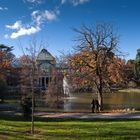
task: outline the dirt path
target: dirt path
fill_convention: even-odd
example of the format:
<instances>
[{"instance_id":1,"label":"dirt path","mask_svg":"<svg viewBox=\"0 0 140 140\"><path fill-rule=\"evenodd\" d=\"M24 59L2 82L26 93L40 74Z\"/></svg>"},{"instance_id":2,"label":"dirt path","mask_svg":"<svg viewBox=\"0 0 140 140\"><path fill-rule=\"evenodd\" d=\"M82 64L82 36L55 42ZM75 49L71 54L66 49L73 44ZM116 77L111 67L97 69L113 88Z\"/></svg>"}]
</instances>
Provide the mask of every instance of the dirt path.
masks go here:
<instances>
[{"instance_id":1,"label":"dirt path","mask_svg":"<svg viewBox=\"0 0 140 140\"><path fill-rule=\"evenodd\" d=\"M52 118L70 118L85 119L101 118L109 118L116 119L114 118L118 119L116 118L120 119L118 118L122 119L120 118L124 119L122 118L131 119L140 119L140 112L136 113L122 113L124 112L118 113L53 113L41 112L37 112L36 111L35 116L45 117ZM14 106L2 104L0 106L0 114L4 114L17 115L21 115L21 113L19 113L17 108Z\"/></svg>"},{"instance_id":2,"label":"dirt path","mask_svg":"<svg viewBox=\"0 0 140 140\"><path fill-rule=\"evenodd\" d=\"M105 119L103 118L108 119L140 119L140 113L53 113L41 112L37 112L36 111L35 116L41 117L52 118L68 118L83 119L91 119L98 118ZM13 111L0 111L0 114L18 115L22 115L23 114Z\"/></svg>"}]
</instances>

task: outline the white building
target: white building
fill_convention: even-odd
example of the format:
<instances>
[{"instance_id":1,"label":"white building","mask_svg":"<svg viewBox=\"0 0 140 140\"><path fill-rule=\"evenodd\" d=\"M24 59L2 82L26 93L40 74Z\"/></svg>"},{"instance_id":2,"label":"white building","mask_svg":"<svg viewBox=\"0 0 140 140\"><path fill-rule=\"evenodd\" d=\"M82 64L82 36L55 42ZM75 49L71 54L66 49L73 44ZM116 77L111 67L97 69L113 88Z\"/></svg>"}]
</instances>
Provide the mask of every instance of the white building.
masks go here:
<instances>
[{"instance_id":1,"label":"white building","mask_svg":"<svg viewBox=\"0 0 140 140\"><path fill-rule=\"evenodd\" d=\"M37 65L39 69L39 86L42 91L44 91L48 89L48 85L50 80L51 80L51 75L52 71L55 67L56 63L55 59L46 49L42 49L40 53L38 55L36 61L37 61Z\"/></svg>"}]
</instances>

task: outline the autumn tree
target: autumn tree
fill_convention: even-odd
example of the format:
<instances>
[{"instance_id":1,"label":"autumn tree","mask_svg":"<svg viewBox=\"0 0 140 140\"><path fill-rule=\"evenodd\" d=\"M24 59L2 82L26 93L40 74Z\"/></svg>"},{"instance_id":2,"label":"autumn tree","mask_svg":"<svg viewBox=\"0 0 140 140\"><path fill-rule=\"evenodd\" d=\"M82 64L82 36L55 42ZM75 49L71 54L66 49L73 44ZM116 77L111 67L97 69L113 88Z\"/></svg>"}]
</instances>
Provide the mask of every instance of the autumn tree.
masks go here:
<instances>
[{"instance_id":1,"label":"autumn tree","mask_svg":"<svg viewBox=\"0 0 140 140\"><path fill-rule=\"evenodd\" d=\"M58 69L53 68L51 75L51 80L49 82L48 90L46 96L46 100L49 106L51 107L62 108L64 103L63 100L64 95L63 86L63 76L64 78L62 71L61 71Z\"/></svg>"},{"instance_id":2,"label":"autumn tree","mask_svg":"<svg viewBox=\"0 0 140 140\"><path fill-rule=\"evenodd\" d=\"M13 47L11 47L1 44L0 47L0 76L2 76L6 77L7 74L10 69L11 71L12 66L11 66L13 58L14 58L14 56L11 51L13 50Z\"/></svg>"},{"instance_id":3,"label":"autumn tree","mask_svg":"<svg viewBox=\"0 0 140 140\"><path fill-rule=\"evenodd\" d=\"M7 87L7 85L5 79L4 80L1 76L0 78L0 103L3 103L4 101L4 97Z\"/></svg>"},{"instance_id":4,"label":"autumn tree","mask_svg":"<svg viewBox=\"0 0 140 140\"><path fill-rule=\"evenodd\" d=\"M135 61L130 59L131 60L126 61L126 63L122 66L124 67L123 70L122 75L123 73L123 83L125 87L128 87L133 85L134 87L136 83L135 84L136 80L136 77L134 71L135 73Z\"/></svg>"},{"instance_id":5,"label":"autumn tree","mask_svg":"<svg viewBox=\"0 0 140 140\"><path fill-rule=\"evenodd\" d=\"M31 111L31 133L34 134L34 118L35 102L35 92L37 88L38 83L37 82L39 76L39 72L36 60L37 59L37 55L39 51L42 46L42 43L38 43L34 37L30 42L29 40L28 48L27 46L26 50L22 47L21 43L19 44L23 51L23 56L19 59L22 67L21 76L21 85L22 85L26 88L21 88L24 89L30 94L27 95L30 95L32 104ZM23 91L24 93L26 92L24 91Z\"/></svg>"},{"instance_id":6,"label":"autumn tree","mask_svg":"<svg viewBox=\"0 0 140 140\"><path fill-rule=\"evenodd\" d=\"M12 52L13 48L14 47L10 47L2 44L0 46L0 80L1 84L0 82L1 90L0 88L1 93L0 94L2 95L0 95L2 98L3 101L4 99L4 98L6 95L6 91L8 92L8 86L5 85L9 84L10 81L8 81L12 76L11 74L14 70L12 66L12 62L14 58L14 56ZM6 87L6 90L5 89Z\"/></svg>"},{"instance_id":7,"label":"autumn tree","mask_svg":"<svg viewBox=\"0 0 140 140\"><path fill-rule=\"evenodd\" d=\"M30 90L31 92L31 61L30 56L26 55L22 55L19 59L18 57L18 62L21 68L20 69L20 79L19 83L20 83L21 94L24 99L25 96L29 97L30 96L31 98Z\"/></svg>"},{"instance_id":8,"label":"autumn tree","mask_svg":"<svg viewBox=\"0 0 140 140\"><path fill-rule=\"evenodd\" d=\"M77 76L75 76L83 79L87 78L86 79L83 84L90 84L93 88L97 90L99 103L100 103L100 110L103 110L103 92L105 88L109 88L110 81L111 82L116 82L121 81L121 61L117 61L119 60L117 56L118 51L117 47L118 43L118 36L115 34L111 25L105 24L99 24L94 28L92 28L85 26L79 29L75 29L75 30L79 36L76 40L79 44L74 48L76 49L75 54L72 55L69 59L70 66L71 68Z\"/></svg>"}]
</instances>

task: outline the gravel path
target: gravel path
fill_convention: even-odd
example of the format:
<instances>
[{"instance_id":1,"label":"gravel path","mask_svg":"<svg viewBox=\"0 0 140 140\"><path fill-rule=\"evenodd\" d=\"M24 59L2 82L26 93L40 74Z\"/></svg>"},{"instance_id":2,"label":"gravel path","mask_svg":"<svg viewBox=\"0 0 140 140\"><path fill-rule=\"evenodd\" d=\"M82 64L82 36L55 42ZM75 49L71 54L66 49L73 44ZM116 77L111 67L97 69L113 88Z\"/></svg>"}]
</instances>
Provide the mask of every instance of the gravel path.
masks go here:
<instances>
[{"instance_id":1,"label":"gravel path","mask_svg":"<svg viewBox=\"0 0 140 140\"><path fill-rule=\"evenodd\" d=\"M140 119L140 112L136 113L53 113L41 112L37 112L36 111L35 116L45 117L52 118L70 118L85 119L103 118L118 119L124 118L129 119ZM0 107L0 114L7 114L14 115L18 114L21 115L21 113L18 113L18 109L17 107L5 104L1 104Z\"/></svg>"},{"instance_id":2,"label":"gravel path","mask_svg":"<svg viewBox=\"0 0 140 140\"><path fill-rule=\"evenodd\" d=\"M100 118L105 118L116 119L114 118L118 119L116 118L120 119L118 118L122 119L120 118L124 119L122 118L131 119L140 119L140 113L36 113L36 116L38 116L52 118L70 118L85 119Z\"/></svg>"},{"instance_id":3,"label":"gravel path","mask_svg":"<svg viewBox=\"0 0 140 140\"><path fill-rule=\"evenodd\" d=\"M103 118L108 119L140 119L140 113L51 113L41 112L37 112L36 111L35 116L49 118L68 118L83 119L91 119L98 118L105 119ZM13 111L0 111L0 114L18 115L22 115L23 114Z\"/></svg>"}]
</instances>

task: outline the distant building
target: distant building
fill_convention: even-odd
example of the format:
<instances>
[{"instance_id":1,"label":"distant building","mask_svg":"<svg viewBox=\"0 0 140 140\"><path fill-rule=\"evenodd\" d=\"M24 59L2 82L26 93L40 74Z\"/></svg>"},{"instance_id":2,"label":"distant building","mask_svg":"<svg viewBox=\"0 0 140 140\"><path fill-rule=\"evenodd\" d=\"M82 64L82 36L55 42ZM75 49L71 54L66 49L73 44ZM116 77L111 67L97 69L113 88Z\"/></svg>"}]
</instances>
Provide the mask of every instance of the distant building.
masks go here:
<instances>
[{"instance_id":1,"label":"distant building","mask_svg":"<svg viewBox=\"0 0 140 140\"><path fill-rule=\"evenodd\" d=\"M140 49L137 49L136 60L139 61L140 61Z\"/></svg>"},{"instance_id":2,"label":"distant building","mask_svg":"<svg viewBox=\"0 0 140 140\"><path fill-rule=\"evenodd\" d=\"M137 49L137 52L140 53L140 49Z\"/></svg>"},{"instance_id":3,"label":"distant building","mask_svg":"<svg viewBox=\"0 0 140 140\"><path fill-rule=\"evenodd\" d=\"M56 61L54 57L45 49L42 49L40 53L38 55L36 60L38 69L39 69L39 86L41 90L47 90L48 88L49 81L51 80L51 75L52 71L55 67L56 65Z\"/></svg>"},{"instance_id":4,"label":"distant building","mask_svg":"<svg viewBox=\"0 0 140 140\"><path fill-rule=\"evenodd\" d=\"M46 49L42 49L38 54L36 59L37 69L35 70L34 79L34 85L35 91L36 93L45 92L48 90L49 84L51 84L55 81L51 82L53 77L53 81L56 75L57 76L56 81L56 83L59 84L63 84L57 79L62 79L61 81L63 81L63 74L68 70L68 67L65 65L56 64L56 60L54 56L52 56L50 52L49 53ZM10 92L13 96L16 92L18 97L20 92L22 96L23 95L26 95L31 92L31 75L32 77L31 69L32 65L31 63L30 56L26 56L26 55L22 57L22 60L19 60L15 62L13 62L13 65L14 73L9 73L9 77L8 77L7 81L9 88L9 94Z\"/></svg>"}]
</instances>

